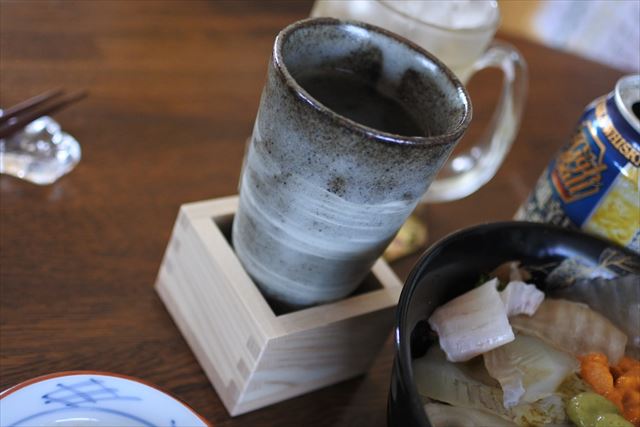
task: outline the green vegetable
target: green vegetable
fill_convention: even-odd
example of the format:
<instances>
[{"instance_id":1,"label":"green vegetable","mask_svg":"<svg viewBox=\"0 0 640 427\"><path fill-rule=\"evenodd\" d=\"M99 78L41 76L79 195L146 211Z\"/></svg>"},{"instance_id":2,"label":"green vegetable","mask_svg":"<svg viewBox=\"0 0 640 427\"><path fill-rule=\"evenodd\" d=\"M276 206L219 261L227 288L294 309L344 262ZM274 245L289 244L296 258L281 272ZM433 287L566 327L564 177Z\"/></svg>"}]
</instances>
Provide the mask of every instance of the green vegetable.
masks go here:
<instances>
[{"instance_id":1,"label":"green vegetable","mask_svg":"<svg viewBox=\"0 0 640 427\"><path fill-rule=\"evenodd\" d=\"M609 413L610 414L606 414L598 416L593 426L596 427L633 427L633 424L628 421L623 417L617 414L613 414Z\"/></svg>"},{"instance_id":2,"label":"green vegetable","mask_svg":"<svg viewBox=\"0 0 640 427\"><path fill-rule=\"evenodd\" d=\"M626 420L618 414L605 414L603 415L599 415L596 421L593 425L593 427L633 427L633 424Z\"/></svg>"},{"instance_id":3,"label":"green vegetable","mask_svg":"<svg viewBox=\"0 0 640 427\"><path fill-rule=\"evenodd\" d=\"M579 427L601 427L606 426L611 427L620 425L626 427L631 425L624 418L620 417L620 413L617 407L610 401L601 395L591 392L584 392L573 397L569 402L567 406L567 413L571 421ZM616 422L620 422L615 418L609 417L609 415L617 415L619 419L627 423L625 424L613 424L607 422L611 420ZM604 417L602 422L597 420Z\"/></svg>"},{"instance_id":4,"label":"green vegetable","mask_svg":"<svg viewBox=\"0 0 640 427\"><path fill-rule=\"evenodd\" d=\"M479 278L475 283L472 288L476 288L481 286L492 279L495 275L488 274L486 273L482 273ZM497 291L501 291L505 289L509 281L507 279L506 281L501 279L502 278L497 278L496 287Z\"/></svg>"},{"instance_id":5,"label":"green vegetable","mask_svg":"<svg viewBox=\"0 0 640 427\"><path fill-rule=\"evenodd\" d=\"M473 287L476 288L481 286L487 282L487 281L491 280L491 276L488 274L485 273L481 274L479 278L476 282Z\"/></svg>"},{"instance_id":6,"label":"green vegetable","mask_svg":"<svg viewBox=\"0 0 640 427\"><path fill-rule=\"evenodd\" d=\"M585 382L576 374L573 374L568 376L558 388L555 392L562 397L563 402L565 406L568 404L569 400L578 394L589 391L592 391L591 387Z\"/></svg>"}]
</instances>

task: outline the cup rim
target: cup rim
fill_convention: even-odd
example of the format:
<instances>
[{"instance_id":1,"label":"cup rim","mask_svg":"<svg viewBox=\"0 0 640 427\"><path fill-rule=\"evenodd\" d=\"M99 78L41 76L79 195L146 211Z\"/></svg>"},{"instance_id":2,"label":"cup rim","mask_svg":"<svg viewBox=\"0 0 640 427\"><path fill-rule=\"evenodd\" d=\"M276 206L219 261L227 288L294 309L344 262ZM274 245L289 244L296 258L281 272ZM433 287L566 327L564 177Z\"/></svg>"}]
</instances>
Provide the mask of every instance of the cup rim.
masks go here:
<instances>
[{"instance_id":1,"label":"cup rim","mask_svg":"<svg viewBox=\"0 0 640 427\"><path fill-rule=\"evenodd\" d=\"M332 18L324 17L320 18L309 18L292 23L280 31L276 38L273 49L273 61L274 67L287 86L300 100L337 124L359 133L367 137L381 142L405 146L422 147L430 145L448 144L461 138L467 129L472 117L472 106L470 98L465 88L451 70L433 55L421 47L407 39L382 28L355 20L343 20ZM438 67L439 71L444 74L447 79L463 102L464 111L461 119L449 132L431 136L407 136L385 132L357 122L335 112L312 97L296 80L288 70L283 57L283 46L290 35L301 29L314 26L353 26L378 33L385 37L393 39L419 54Z\"/></svg>"},{"instance_id":2,"label":"cup rim","mask_svg":"<svg viewBox=\"0 0 640 427\"><path fill-rule=\"evenodd\" d=\"M495 16L490 23L481 25L476 27L458 28L453 28L422 20L405 12L394 7L393 2L388 0L374 0L391 11L400 15L405 18L422 25L438 29L446 32L470 34L480 33L489 30L495 30L499 27L501 16L496 0L489 0L496 5L496 12Z\"/></svg>"}]
</instances>

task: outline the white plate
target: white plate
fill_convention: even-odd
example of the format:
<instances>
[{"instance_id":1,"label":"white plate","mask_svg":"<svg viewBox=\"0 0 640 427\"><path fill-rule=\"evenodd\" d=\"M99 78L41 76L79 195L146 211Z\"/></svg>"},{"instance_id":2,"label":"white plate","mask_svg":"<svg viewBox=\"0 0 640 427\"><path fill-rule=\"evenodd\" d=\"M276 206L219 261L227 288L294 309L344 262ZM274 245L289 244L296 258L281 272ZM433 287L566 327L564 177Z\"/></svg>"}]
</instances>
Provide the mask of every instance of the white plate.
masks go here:
<instances>
[{"instance_id":1,"label":"white plate","mask_svg":"<svg viewBox=\"0 0 640 427\"><path fill-rule=\"evenodd\" d=\"M208 423L191 409L171 396L151 386L134 379L113 374L93 372L62 372L32 379L9 389L0 394L0 427L32 427L36 426L51 427L146 427L150 426L167 427L211 427Z\"/></svg>"}]
</instances>

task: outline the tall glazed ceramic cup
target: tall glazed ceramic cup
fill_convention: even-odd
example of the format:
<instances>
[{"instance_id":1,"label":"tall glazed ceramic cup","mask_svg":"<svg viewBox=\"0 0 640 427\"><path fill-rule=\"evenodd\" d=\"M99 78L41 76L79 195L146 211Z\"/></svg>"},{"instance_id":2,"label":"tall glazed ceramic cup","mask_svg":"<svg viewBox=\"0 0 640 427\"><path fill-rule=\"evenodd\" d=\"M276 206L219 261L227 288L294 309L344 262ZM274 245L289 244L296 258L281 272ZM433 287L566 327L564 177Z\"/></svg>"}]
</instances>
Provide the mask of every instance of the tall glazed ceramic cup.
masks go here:
<instances>
[{"instance_id":1,"label":"tall glazed ceramic cup","mask_svg":"<svg viewBox=\"0 0 640 427\"><path fill-rule=\"evenodd\" d=\"M471 118L471 104L464 87L440 61L416 45L385 30L366 24L329 18L303 20L286 27L276 38L252 137L247 149L240 185L240 204L234 220L232 235L235 250L242 264L267 297L290 306L301 307L339 299L354 291L424 194L433 178L467 128ZM390 124L387 113L376 116L376 100L397 105L406 117L395 117ZM404 134L385 131L406 119L417 126ZM329 84L336 75L349 78L346 84ZM352 92L359 87L370 92ZM363 115L352 114L351 106Z\"/></svg>"}]
</instances>

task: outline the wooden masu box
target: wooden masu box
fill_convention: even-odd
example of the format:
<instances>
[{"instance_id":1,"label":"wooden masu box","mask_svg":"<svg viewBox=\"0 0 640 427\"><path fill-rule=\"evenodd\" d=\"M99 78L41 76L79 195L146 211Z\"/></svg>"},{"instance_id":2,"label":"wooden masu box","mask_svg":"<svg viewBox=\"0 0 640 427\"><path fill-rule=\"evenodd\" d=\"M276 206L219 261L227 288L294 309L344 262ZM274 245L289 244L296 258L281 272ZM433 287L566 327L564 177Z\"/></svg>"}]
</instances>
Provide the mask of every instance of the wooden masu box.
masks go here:
<instances>
[{"instance_id":1,"label":"wooden masu box","mask_svg":"<svg viewBox=\"0 0 640 427\"><path fill-rule=\"evenodd\" d=\"M155 284L157 291L228 411L233 416L241 414L315 390L364 373L384 343L393 325L393 316L402 285L399 279L382 259L377 261L368 277L355 293L337 302L286 313L276 313L242 267L229 242L230 229L238 203L235 196L182 205Z\"/></svg>"}]
</instances>

